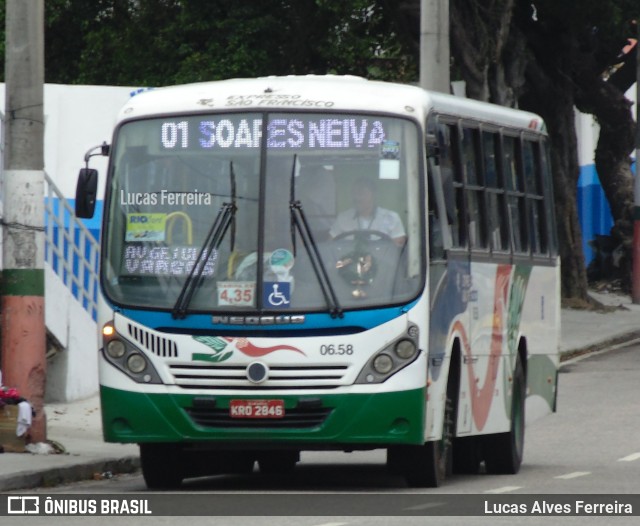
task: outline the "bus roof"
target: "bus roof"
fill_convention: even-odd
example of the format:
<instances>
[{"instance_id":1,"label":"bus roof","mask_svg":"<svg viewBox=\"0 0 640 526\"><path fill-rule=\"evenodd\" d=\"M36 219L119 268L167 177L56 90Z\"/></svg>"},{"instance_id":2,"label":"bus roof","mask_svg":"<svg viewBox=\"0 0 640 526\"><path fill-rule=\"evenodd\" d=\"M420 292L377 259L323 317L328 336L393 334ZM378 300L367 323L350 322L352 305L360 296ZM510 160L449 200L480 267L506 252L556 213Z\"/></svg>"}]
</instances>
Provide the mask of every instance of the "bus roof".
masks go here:
<instances>
[{"instance_id":1,"label":"bus roof","mask_svg":"<svg viewBox=\"0 0 640 526\"><path fill-rule=\"evenodd\" d=\"M274 76L246 79L233 79L172 86L147 90L132 97L120 112L119 121L158 115L242 110L247 111L299 111L304 110L321 111L377 112L397 114L415 118L423 122L429 112L434 111L452 116L474 118L497 125L531 129L539 132L544 130L543 119L535 114L465 98L424 90L416 86L369 80L357 76L315 75L300 76Z\"/></svg>"}]
</instances>

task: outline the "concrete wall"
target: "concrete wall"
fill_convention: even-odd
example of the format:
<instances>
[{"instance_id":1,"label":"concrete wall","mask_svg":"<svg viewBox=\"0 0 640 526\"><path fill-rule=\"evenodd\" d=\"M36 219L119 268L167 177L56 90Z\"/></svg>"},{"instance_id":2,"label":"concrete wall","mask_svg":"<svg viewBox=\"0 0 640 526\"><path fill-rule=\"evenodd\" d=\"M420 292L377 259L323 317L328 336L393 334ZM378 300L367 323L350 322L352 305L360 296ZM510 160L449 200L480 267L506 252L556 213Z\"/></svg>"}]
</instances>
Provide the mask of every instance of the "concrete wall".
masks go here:
<instances>
[{"instance_id":1,"label":"concrete wall","mask_svg":"<svg viewBox=\"0 0 640 526\"><path fill-rule=\"evenodd\" d=\"M73 203L78 170L84 166L84 154L92 147L105 142L110 143L117 114L136 89L129 87L95 86L73 86L46 84L44 90L45 135L44 140L44 169L68 200ZM45 315L47 330L57 344L58 352L52 354L48 361L46 402L62 402L85 398L98 392L96 324L49 265L45 263ZM100 171L100 187L99 200L103 198L107 158L93 157L90 165ZM98 213L96 218L84 222L95 234L99 234L100 217ZM4 114L5 85L0 82L0 109ZM4 197L0 195L0 204ZM0 240L0 258L2 248Z\"/></svg>"},{"instance_id":2,"label":"concrete wall","mask_svg":"<svg viewBox=\"0 0 640 526\"><path fill-rule=\"evenodd\" d=\"M96 324L89 314L73 296L67 287L49 265L45 263L45 318L47 329L60 348L47 361L47 381L45 395L45 402L64 402L86 398L96 393L98 389L97 355L98 349Z\"/></svg>"}]
</instances>

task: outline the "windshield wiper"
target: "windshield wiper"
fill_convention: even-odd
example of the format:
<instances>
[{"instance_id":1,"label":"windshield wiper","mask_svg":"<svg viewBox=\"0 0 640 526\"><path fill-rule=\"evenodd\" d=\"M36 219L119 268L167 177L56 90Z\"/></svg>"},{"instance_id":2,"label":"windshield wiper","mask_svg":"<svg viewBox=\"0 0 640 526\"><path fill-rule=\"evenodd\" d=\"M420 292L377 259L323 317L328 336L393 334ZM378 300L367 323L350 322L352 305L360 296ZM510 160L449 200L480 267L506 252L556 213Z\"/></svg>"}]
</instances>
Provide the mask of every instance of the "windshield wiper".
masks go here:
<instances>
[{"instance_id":1,"label":"windshield wiper","mask_svg":"<svg viewBox=\"0 0 640 526\"><path fill-rule=\"evenodd\" d=\"M310 228L304 211L301 202L295 198L295 172L297 160L297 155L294 155L293 165L290 182L290 200L289 204L291 213L291 230L293 251L295 257L296 253L295 232L298 231L305 247L325 301L329 308L329 312L332 318L343 318L343 312L325 266L318 249L316 241Z\"/></svg>"},{"instance_id":2,"label":"windshield wiper","mask_svg":"<svg viewBox=\"0 0 640 526\"><path fill-rule=\"evenodd\" d=\"M231 161L230 167L231 201L222 204L214 221L197 256L193 266L182 287L176 302L172 310L172 318L181 319L185 317L189 305L196 290L200 285L206 264L212 253L218 249L228 230L231 226L231 251L233 251L235 243L235 214L237 210L236 199L236 188L234 168Z\"/></svg>"}]
</instances>

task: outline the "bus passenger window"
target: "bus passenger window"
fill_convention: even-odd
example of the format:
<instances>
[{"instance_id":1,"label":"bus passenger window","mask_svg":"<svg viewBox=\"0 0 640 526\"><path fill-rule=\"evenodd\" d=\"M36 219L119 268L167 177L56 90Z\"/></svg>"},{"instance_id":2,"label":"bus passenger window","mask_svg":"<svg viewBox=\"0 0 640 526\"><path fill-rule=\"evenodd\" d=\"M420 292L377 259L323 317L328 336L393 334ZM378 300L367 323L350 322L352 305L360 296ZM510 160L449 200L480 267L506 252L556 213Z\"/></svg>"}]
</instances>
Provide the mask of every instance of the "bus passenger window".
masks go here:
<instances>
[{"instance_id":1,"label":"bus passenger window","mask_svg":"<svg viewBox=\"0 0 640 526\"><path fill-rule=\"evenodd\" d=\"M529 141L524 141L523 155L525 180L527 192L527 197L529 208L531 241L532 249L535 254L543 254L547 253L546 231L543 192L541 181L540 161L536 153L536 148L533 142Z\"/></svg>"},{"instance_id":2,"label":"bus passenger window","mask_svg":"<svg viewBox=\"0 0 640 526\"><path fill-rule=\"evenodd\" d=\"M498 173L496 159L500 157L497 150L498 142L498 137L496 133L483 132L483 151L486 191L488 216L488 225L489 229L491 246L493 250L504 251L509 250L509 244L507 222L505 217L504 194L504 189L499 179L500 174Z\"/></svg>"},{"instance_id":3,"label":"bus passenger window","mask_svg":"<svg viewBox=\"0 0 640 526\"><path fill-rule=\"evenodd\" d=\"M459 161L458 144L458 131L456 125L450 124L438 124L439 163L448 221L451 228L452 247L465 247L467 238L464 217L464 206L462 169Z\"/></svg>"},{"instance_id":4,"label":"bus passenger window","mask_svg":"<svg viewBox=\"0 0 640 526\"><path fill-rule=\"evenodd\" d=\"M481 178L479 153L477 141L478 137L478 129L465 128L463 135L463 161L465 166L468 210L469 222L469 240L472 248L486 248L487 244L485 218L486 206L484 202L484 191Z\"/></svg>"},{"instance_id":5,"label":"bus passenger window","mask_svg":"<svg viewBox=\"0 0 640 526\"><path fill-rule=\"evenodd\" d=\"M526 252L528 247L527 240L527 225L526 221L524 191L519 164L520 164L520 158L518 148L517 139L512 136L504 136L503 148L504 152L503 163L504 174L507 191L507 202L508 206L513 252L520 253Z\"/></svg>"}]
</instances>

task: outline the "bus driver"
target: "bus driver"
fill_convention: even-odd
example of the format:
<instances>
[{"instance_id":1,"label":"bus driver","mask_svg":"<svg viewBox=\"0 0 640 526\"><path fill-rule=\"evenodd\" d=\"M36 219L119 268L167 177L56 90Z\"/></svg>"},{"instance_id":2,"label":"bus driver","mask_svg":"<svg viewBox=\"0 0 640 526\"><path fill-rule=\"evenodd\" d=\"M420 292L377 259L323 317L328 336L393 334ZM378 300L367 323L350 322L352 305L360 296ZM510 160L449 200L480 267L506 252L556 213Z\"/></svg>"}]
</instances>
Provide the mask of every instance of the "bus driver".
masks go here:
<instances>
[{"instance_id":1,"label":"bus driver","mask_svg":"<svg viewBox=\"0 0 640 526\"><path fill-rule=\"evenodd\" d=\"M396 212L376 205L376 190L374 181L364 177L357 179L352 188L353 207L341 212L337 217L329 232L332 239L345 232L365 230L379 231L389 236L401 248L406 241L406 234L401 219Z\"/></svg>"}]
</instances>

